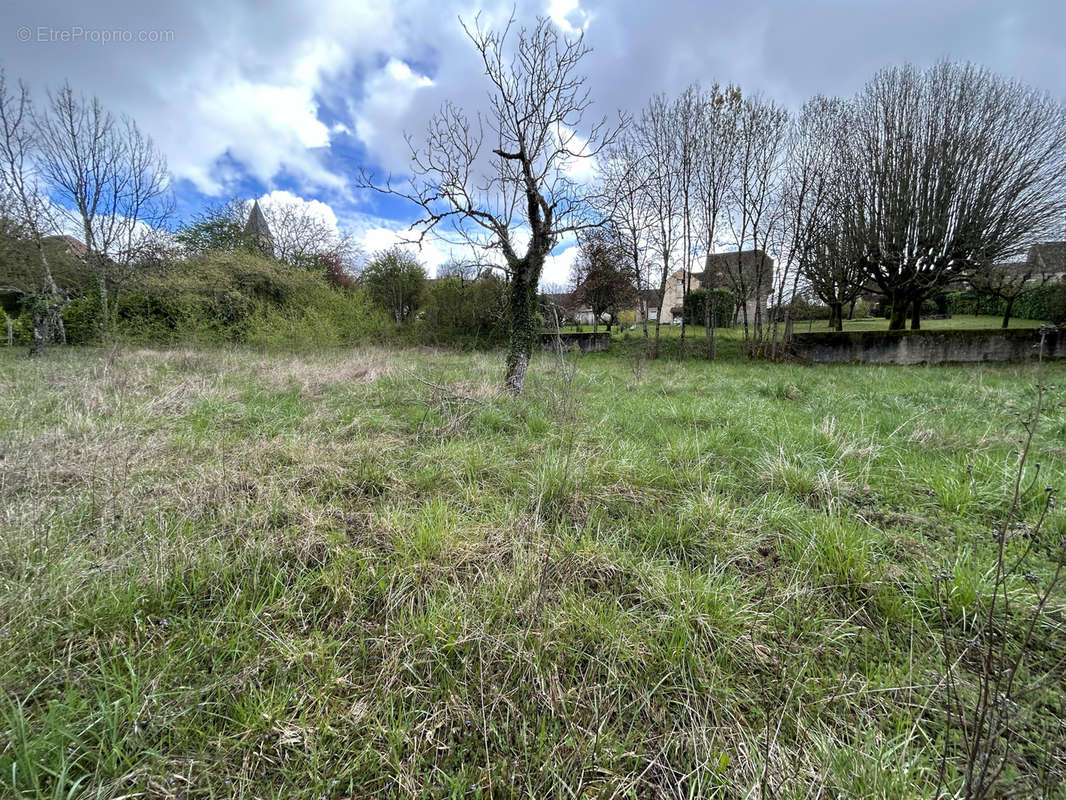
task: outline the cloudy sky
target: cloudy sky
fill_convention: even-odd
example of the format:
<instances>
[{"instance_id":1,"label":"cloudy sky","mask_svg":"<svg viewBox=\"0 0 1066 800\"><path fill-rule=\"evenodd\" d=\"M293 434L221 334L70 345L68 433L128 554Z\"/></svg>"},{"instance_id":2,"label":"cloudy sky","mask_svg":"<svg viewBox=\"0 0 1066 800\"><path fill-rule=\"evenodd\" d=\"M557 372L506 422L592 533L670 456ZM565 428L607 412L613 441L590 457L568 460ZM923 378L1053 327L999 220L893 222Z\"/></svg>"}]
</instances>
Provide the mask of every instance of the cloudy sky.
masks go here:
<instances>
[{"instance_id":1,"label":"cloudy sky","mask_svg":"<svg viewBox=\"0 0 1066 800\"><path fill-rule=\"evenodd\" d=\"M69 79L74 89L97 95L110 109L133 116L164 150L176 182L179 215L186 217L231 196L297 198L311 203L324 218L354 232L370 252L394 242L415 216L413 208L355 187L359 167L403 174L407 161L404 131L417 135L446 98L472 110L485 106L486 88L477 59L457 20L481 12L483 23L503 22L513 3L394 0L324 0L316 4L203 0L162 4L133 0L73 3L53 0L6 0L0 11L0 63L10 76L26 79L38 94ZM1066 2L1050 0L918 0L729 0L533 0L520 5L519 20L545 15L566 32L583 31L593 50L584 65L598 114L639 109L654 92L675 92L692 81L739 84L746 92L760 91L796 108L813 93L850 95L879 67L909 61L924 65L945 57L974 60L1066 99ZM565 281L573 243L563 242L546 269L545 281ZM430 243L421 255L431 269L448 257L447 245Z\"/></svg>"}]
</instances>

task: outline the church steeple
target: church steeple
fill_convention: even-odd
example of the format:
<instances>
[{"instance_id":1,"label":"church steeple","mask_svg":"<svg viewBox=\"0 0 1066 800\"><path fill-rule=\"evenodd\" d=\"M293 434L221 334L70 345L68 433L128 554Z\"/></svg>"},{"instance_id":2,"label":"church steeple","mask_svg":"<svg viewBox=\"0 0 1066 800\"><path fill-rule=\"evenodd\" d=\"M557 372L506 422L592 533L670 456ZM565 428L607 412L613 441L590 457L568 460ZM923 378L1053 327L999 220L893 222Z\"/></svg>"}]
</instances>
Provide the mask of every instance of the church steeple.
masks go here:
<instances>
[{"instance_id":1,"label":"church steeple","mask_svg":"<svg viewBox=\"0 0 1066 800\"><path fill-rule=\"evenodd\" d=\"M250 240L264 255L273 256L274 250L274 242L266 218L259 205L255 199L243 232Z\"/></svg>"}]
</instances>

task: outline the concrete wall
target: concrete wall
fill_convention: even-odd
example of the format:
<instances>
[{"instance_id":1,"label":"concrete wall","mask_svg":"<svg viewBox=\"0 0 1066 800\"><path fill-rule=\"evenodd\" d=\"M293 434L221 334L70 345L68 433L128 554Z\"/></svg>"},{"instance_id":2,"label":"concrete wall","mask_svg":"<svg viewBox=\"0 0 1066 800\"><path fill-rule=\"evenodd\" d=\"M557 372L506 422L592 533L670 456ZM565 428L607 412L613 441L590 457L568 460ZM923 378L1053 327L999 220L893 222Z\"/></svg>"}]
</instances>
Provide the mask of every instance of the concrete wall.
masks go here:
<instances>
[{"instance_id":1,"label":"concrete wall","mask_svg":"<svg viewBox=\"0 0 1066 800\"><path fill-rule=\"evenodd\" d=\"M606 350L610 344L611 336L606 332L600 332L594 333L588 332L572 333L541 333L541 344L544 349L554 349L558 340L564 350L568 350L576 347L585 352L593 352Z\"/></svg>"},{"instance_id":2,"label":"concrete wall","mask_svg":"<svg viewBox=\"0 0 1066 800\"><path fill-rule=\"evenodd\" d=\"M1006 361L1022 361L1036 358L1040 334L1036 329L968 330L836 332L802 333L793 334L792 352L797 358L817 363L919 364L962 363ZM1066 358L1066 329L1052 329L1045 338L1044 357L1050 359Z\"/></svg>"}]
</instances>

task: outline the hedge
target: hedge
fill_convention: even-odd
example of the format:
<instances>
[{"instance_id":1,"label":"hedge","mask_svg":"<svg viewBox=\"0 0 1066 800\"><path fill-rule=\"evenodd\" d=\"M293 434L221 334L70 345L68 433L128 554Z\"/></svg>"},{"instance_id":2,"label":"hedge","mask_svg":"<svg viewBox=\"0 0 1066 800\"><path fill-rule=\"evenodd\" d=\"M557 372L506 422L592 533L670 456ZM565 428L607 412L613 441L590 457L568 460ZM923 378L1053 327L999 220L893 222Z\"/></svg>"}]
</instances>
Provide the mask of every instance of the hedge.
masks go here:
<instances>
[{"instance_id":1,"label":"hedge","mask_svg":"<svg viewBox=\"0 0 1066 800\"><path fill-rule=\"evenodd\" d=\"M1015 300L1012 312L1014 318L1054 322L1061 325L1066 319L1066 283L1058 281L1034 289L1020 296ZM949 314L1003 316L1007 303L1002 299L979 294L972 291L948 293L947 297Z\"/></svg>"},{"instance_id":2,"label":"hedge","mask_svg":"<svg viewBox=\"0 0 1066 800\"><path fill-rule=\"evenodd\" d=\"M182 261L168 269L137 277L120 297L117 306L117 335L122 341L148 345L237 343L268 347L308 348L378 341L392 334L391 321L373 306L361 289L345 290L332 287L324 275L243 252L216 252ZM99 340L100 310L98 291L91 289L70 302L63 314L69 344L92 344ZM27 345L33 325L26 310L19 317L15 330L18 341Z\"/></svg>"},{"instance_id":3,"label":"hedge","mask_svg":"<svg viewBox=\"0 0 1066 800\"><path fill-rule=\"evenodd\" d=\"M732 327L733 316L736 305L736 299L734 294L725 290L715 289L713 306L715 315L714 326L721 328ZM704 325L706 317L705 305L708 297L708 290L702 289L695 289L690 292L684 302L684 313L686 324L700 326Z\"/></svg>"}]
</instances>

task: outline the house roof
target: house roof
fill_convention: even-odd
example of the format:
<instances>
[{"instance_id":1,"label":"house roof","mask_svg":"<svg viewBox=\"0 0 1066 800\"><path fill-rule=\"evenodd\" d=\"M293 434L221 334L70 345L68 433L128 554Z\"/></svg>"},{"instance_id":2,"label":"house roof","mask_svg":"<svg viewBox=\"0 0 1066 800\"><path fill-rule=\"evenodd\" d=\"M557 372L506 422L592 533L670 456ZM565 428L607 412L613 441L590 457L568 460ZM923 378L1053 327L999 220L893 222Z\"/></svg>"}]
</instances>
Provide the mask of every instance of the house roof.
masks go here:
<instances>
[{"instance_id":1,"label":"house roof","mask_svg":"<svg viewBox=\"0 0 1066 800\"><path fill-rule=\"evenodd\" d=\"M53 237L46 237L47 239L56 241L65 245L65 252L82 260L86 257L87 249L85 244L77 238L67 235L62 235Z\"/></svg>"},{"instance_id":2,"label":"house roof","mask_svg":"<svg viewBox=\"0 0 1066 800\"><path fill-rule=\"evenodd\" d=\"M38 291L42 285L43 273L39 256L30 240L12 235L5 231L0 234L0 293L16 295ZM61 289L75 293L87 290L91 284L91 273L85 262L86 249L83 243L71 236L51 235L42 239L54 280Z\"/></svg>"},{"instance_id":3,"label":"house roof","mask_svg":"<svg viewBox=\"0 0 1066 800\"><path fill-rule=\"evenodd\" d=\"M1008 273L1020 273L1025 272L1031 269L1031 262L1025 261L1027 262L1007 262L995 264L992 265L992 269L998 271Z\"/></svg>"},{"instance_id":4,"label":"house roof","mask_svg":"<svg viewBox=\"0 0 1066 800\"><path fill-rule=\"evenodd\" d=\"M1029 251L1028 261L1036 264L1045 271L1057 274L1066 272L1066 241L1057 241L1033 244Z\"/></svg>"},{"instance_id":5,"label":"house roof","mask_svg":"<svg viewBox=\"0 0 1066 800\"><path fill-rule=\"evenodd\" d=\"M706 257L704 271L693 274L703 288L728 288L736 294L740 294L742 284L746 289L747 299L753 299L757 284L767 293L772 289L774 261L762 249L749 250L710 254ZM760 268L762 273L760 282Z\"/></svg>"}]
</instances>

